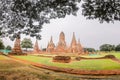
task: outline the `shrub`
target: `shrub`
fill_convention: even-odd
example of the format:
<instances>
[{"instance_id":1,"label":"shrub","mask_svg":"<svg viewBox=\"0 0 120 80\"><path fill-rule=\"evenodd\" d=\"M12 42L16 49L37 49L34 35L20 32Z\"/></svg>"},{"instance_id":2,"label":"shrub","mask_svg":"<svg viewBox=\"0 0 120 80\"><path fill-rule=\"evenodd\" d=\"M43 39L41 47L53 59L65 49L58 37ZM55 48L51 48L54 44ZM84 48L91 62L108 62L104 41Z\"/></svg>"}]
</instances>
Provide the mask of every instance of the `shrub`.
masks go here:
<instances>
[{"instance_id":1,"label":"shrub","mask_svg":"<svg viewBox=\"0 0 120 80\"><path fill-rule=\"evenodd\" d=\"M105 55L104 59L105 58L109 58L112 59L113 58L117 58L113 55Z\"/></svg>"}]
</instances>

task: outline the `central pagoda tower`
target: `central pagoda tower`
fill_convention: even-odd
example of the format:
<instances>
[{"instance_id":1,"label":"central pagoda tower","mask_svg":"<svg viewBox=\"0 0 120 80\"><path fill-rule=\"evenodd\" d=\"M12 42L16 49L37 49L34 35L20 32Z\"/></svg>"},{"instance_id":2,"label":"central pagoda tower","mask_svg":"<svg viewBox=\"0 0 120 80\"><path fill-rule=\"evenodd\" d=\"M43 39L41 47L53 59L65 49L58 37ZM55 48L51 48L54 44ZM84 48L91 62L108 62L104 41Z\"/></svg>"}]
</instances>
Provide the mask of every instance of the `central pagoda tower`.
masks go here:
<instances>
[{"instance_id":1,"label":"central pagoda tower","mask_svg":"<svg viewBox=\"0 0 120 80\"><path fill-rule=\"evenodd\" d=\"M67 49L65 39L65 34L62 32L61 32L59 37L59 41L55 51L58 52L66 52L66 47Z\"/></svg>"}]
</instances>

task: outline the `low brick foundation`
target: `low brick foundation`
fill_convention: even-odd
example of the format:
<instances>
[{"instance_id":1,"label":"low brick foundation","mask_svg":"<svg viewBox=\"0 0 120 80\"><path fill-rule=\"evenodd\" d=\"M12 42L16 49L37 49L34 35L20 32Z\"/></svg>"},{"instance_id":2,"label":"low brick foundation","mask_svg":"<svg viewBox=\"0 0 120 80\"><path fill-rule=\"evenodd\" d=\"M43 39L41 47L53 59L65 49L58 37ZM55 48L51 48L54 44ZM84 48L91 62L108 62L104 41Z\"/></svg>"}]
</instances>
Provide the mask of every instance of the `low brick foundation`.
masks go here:
<instances>
[{"instance_id":1,"label":"low brick foundation","mask_svg":"<svg viewBox=\"0 0 120 80\"><path fill-rule=\"evenodd\" d=\"M53 57L53 60L51 61L55 62L66 63L72 62L71 61L71 57L69 56L57 56Z\"/></svg>"}]
</instances>

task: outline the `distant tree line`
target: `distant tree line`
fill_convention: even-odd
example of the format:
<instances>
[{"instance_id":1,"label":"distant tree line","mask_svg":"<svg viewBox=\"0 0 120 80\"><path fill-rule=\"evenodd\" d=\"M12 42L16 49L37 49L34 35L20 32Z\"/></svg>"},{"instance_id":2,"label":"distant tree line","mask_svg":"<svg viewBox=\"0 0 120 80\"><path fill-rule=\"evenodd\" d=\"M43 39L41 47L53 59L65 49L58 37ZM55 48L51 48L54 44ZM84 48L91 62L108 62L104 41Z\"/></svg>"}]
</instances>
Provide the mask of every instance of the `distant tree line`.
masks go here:
<instances>
[{"instance_id":1,"label":"distant tree line","mask_svg":"<svg viewBox=\"0 0 120 80\"><path fill-rule=\"evenodd\" d=\"M113 51L120 51L120 44L116 45L108 44L104 44L100 46L99 49L100 51L104 51L108 52ZM95 52L98 51L93 48L84 48L84 51L93 52Z\"/></svg>"},{"instance_id":2,"label":"distant tree line","mask_svg":"<svg viewBox=\"0 0 120 80\"><path fill-rule=\"evenodd\" d=\"M100 46L100 51L120 51L120 44L119 44L115 46L115 45L108 44L104 44Z\"/></svg>"}]
</instances>

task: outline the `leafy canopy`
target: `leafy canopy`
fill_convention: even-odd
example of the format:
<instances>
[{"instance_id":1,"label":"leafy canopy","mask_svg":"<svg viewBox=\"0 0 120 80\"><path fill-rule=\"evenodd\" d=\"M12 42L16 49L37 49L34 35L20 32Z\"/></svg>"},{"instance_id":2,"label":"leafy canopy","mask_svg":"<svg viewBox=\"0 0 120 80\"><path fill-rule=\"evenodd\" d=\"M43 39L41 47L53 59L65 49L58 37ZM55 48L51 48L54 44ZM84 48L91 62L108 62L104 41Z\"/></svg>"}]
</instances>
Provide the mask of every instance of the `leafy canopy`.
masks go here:
<instances>
[{"instance_id":1,"label":"leafy canopy","mask_svg":"<svg viewBox=\"0 0 120 80\"><path fill-rule=\"evenodd\" d=\"M69 14L75 15L78 10L78 5L76 4L80 3L81 0L0 0L0 33L1 37L9 36L12 40L15 38L18 33L21 34L21 33L24 34L29 35L33 37L35 36L35 37L39 39L41 38L40 34L43 24L50 23L50 21L51 19L62 18L66 17L66 15L71 15ZM82 15L83 15L88 19L98 19L102 24L104 21L110 23L108 22L120 21L120 0L82 0ZM36 22L37 24L34 23Z\"/></svg>"},{"instance_id":2,"label":"leafy canopy","mask_svg":"<svg viewBox=\"0 0 120 80\"><path fill-rule=\"evenodd\" d=\"M0 38L0 49L4 49L5 47L2 40Z\"/></svg>"},{"instance_id":3,"label":"leafy canopy","mask_svg":"<svg viewBox=\"0 0 120 80\"><path fill-rule=\"evenodd\" d=\"M7 50L11 50L12 49L10 45L9 44L6 48Z\"/></svg>"},{"instance_id":4,"label":"leafy canopy","mask_svg":"<svg viewBox=\"0 0 120 80\"><path fill-rule=\"evenodd\" d=\"M26 48L27 51L27 48L32 48L33 45L31 39L25 38L24 38L21 43L22 48Z\"/></svg>"},{"instance_id":5,"label":"leafy canopy","mask_svg":"<svg viewBox=\"0 0 120 80\"><path fill-rule=\"evenodd\" d=\"M13 39L16 37L16 34L21 33L32 36L32 37L36 36L36 38L40 39L41 37L39 33L41 31L42 25L46 23L50 23L50 19L60 18L64 18L67 15L71 15L69 14L75 15L78 10L77 3L81 1L79 0L1 0L0 3L0 33L2 33L4 38L4 36L9 36L11 34L10 38ZM39 24L35 24L36 21Z\"/></svg>"},{"instance_id":6,"label":"leafy canopy","mask_svg":"<svg viewBox=\"0 0 120 80\"><path fill-rule=\"evenodd\" d=\"M111 51L115 50L115 46L110 44L104 44L100 46L100 51Z\"/></svg>"},{"instance_id":7,"label":"leafy canopy","mask_svg":"<svg viewBox=\"0 0 120 80\"><path fill-rule=\"evenodd\" d=\"M97 19L102 23L105 21L109 23L109 22L120 21L120 0L83 0L84 2L82 5L83 9L82 14L86 17L88 18L86 19Z\"/></svg>"},{"instance_id":8,"label":"leafy canopy","mask_svg":"<svg viewBox=\"0 0 120 80\"><path fill-rule=\"evenodd\" d=\"M115 51L120 51L120 44L119 44L115 47Z\"/></svg>"}]
</instances>

